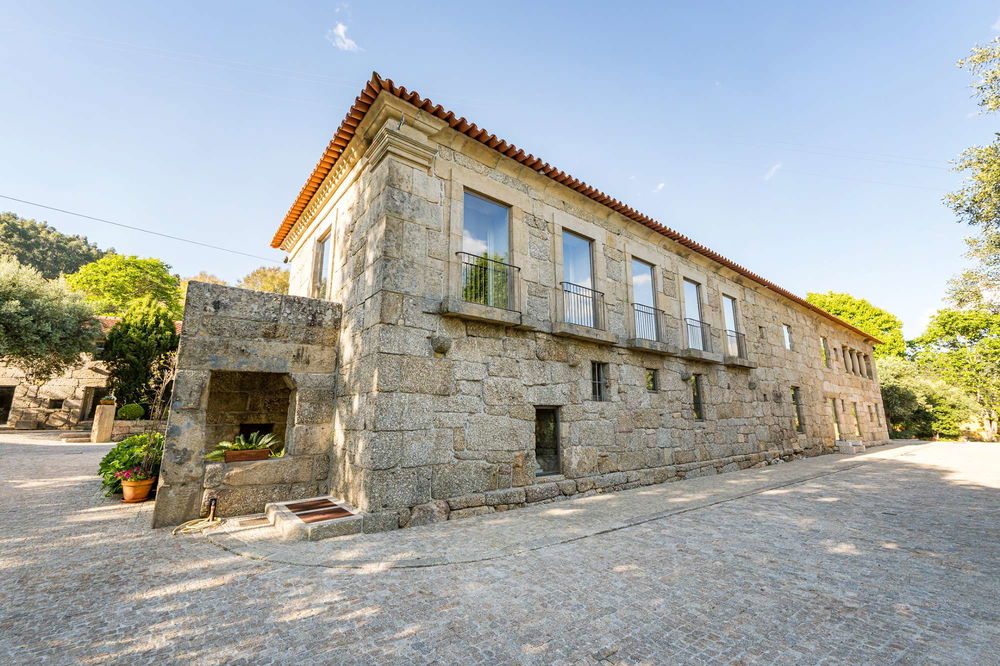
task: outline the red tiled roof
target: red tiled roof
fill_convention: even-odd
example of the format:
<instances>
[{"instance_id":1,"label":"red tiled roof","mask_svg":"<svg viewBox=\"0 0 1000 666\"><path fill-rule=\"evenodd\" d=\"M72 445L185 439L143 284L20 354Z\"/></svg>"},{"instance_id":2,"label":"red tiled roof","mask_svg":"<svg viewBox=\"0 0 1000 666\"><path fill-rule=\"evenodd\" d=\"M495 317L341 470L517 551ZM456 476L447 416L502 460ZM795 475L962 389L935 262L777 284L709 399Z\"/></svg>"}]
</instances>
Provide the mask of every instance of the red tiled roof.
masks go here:
<instances>
[{"instance_id":1,"label":"red tiled roof","mask_svg":"<svg viewBox=\"0 0 1000 666\"><path fill-rule=\"evenodd\" d=\"M386 92L444 121L453 129L563 185L629 218L783 296L877 343L882 341L861 330L708 248L544 161L505 141L415 92L394 84L391 79L384 79L375 71L358 96L273 237L271 246L278 249L355 134L356 130L380 92Z\"/></svg>"}]
</instances>

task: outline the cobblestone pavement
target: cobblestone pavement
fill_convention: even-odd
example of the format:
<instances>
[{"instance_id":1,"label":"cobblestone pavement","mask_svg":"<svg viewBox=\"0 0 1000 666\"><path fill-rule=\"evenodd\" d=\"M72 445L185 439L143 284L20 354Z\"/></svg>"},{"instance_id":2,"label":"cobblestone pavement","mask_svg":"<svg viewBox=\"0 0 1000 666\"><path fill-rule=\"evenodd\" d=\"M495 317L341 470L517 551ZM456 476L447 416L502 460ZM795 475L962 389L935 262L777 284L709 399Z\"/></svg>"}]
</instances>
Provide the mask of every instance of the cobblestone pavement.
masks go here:
<instances>
[{"instance_id":1,"label":"cobblestone pavement","mask_svg":"<svg viewBox=\"0 0 1000 666\"><path fill-rule=\"evenodd\" d=\"M861 457L826 456L776 466L389 533L309 544L276 544L262 531L224 529L212 537L179 537L148 529L151 505L126 506L100 496L94 470L107 445L63 444L39 434L0 434L0 663L458 663L713 663L740 664L860 663L1000 664L1000 445L947 443L886 447Z\"/></svg>"}]
</instances>

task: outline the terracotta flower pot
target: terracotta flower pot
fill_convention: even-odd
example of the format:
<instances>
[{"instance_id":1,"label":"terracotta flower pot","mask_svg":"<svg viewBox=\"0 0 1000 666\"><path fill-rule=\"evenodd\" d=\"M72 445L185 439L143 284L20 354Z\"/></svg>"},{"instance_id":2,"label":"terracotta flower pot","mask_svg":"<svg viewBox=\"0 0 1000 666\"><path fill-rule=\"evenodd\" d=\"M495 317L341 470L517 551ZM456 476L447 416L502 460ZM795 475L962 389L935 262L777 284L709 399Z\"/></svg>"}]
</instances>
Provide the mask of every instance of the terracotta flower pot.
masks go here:
<instances>
[{"instance_id":1,"label":"terracotta flower pot","mask_svg":"<svg viewBox=\"0 0 1000 666\"><path fill-rule=\"evenodd\" d=\"M266 460L270 454L270 449L254 449L249 450L226 451L224 454L224 459L226 463L235 462Z\"/></svg>"},{"instance_id":2,"label":"terracotta flower pot","mask_svg":"<svg viewBox=\"0 0 1000 666\"><path fill-rule=\"evenodd\" d=\"M123 493L123 502L128 503L134 503L143 502L147 500L151 491L152 487L156 480L155 476L154 478L141 481L121 481Z\"/></svg>"}]
</instances>

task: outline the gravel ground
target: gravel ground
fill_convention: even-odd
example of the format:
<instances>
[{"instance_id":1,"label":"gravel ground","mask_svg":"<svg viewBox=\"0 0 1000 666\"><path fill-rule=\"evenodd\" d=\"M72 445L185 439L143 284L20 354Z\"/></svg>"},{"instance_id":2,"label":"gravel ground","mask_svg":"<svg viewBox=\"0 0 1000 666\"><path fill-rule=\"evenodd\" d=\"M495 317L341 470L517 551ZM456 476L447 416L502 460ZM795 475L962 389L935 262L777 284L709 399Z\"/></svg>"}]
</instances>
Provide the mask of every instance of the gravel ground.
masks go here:
<instances>
[{"instance_id":1,"label":"gravel ground","mask_svg":"<svg viewBox=\"0 0 1000 666\"><path fill-rule=\"evenodd\" d=\"M728 664L873 663L999 664L1000 645L1000 445L943 443L886 447L861 457L827 456L776 466L396 532L308 544L277 543L266 530L240 530L234 521L212 536L178 537L148 527L152 505L124 505L100 496L95 465L109 445L64 444L43 433L0 433L0 663L530 663L724 663Z\"/></svg>"}]
</instances>

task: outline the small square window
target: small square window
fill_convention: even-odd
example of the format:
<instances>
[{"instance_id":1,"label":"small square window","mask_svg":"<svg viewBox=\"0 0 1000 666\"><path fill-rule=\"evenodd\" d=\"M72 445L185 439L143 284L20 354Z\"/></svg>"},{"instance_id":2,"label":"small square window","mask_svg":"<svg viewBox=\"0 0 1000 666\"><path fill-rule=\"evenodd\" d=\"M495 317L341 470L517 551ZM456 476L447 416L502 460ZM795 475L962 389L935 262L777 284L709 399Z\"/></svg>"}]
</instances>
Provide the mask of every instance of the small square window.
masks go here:
<instances>
[{"instance_id":1,"label":"small square window","mask_svg":"<svg viewBox=\"0 0 1000 666\"><path fill-rule=\"evenodd\" d=\"M659 380L658 371L654 369L646 369L645 373L646 381L646 388L648 392L655 392L659 391Z\"/></svg>"},{"instance_id":2,"label":"small square window","mask_svg":"<svg viewBox=\"0 0 1000 666\"><path fill-rule=\"evenodd\" d=\"M63 408L64 404L64 399L60 399L50 398L47 402L47 408L49 409L58 410Z\"/></svg>"},{"instance_id":3,"label":"small square window","mask_svg":"<svg viewBox=\"0 0 1000 666\"><path fill-rule=\"evenodd\" d=\"M592 362L591 366L592 368L592 400L597 401L607 401L608 397L608 364L596 362Z\"/></svg>"},{"instance_id":4,"label":"small square window","mask_svg":"<svg viewBox=\"0 0 1000 666\"><path fill-rule=\"evenodd\" d=\"M695 420L704 421L703 387L702 382L702 375L698 374L693 374L690 380L692 395L692 403L693 413Z\"/></svg>"}]
</instances>

